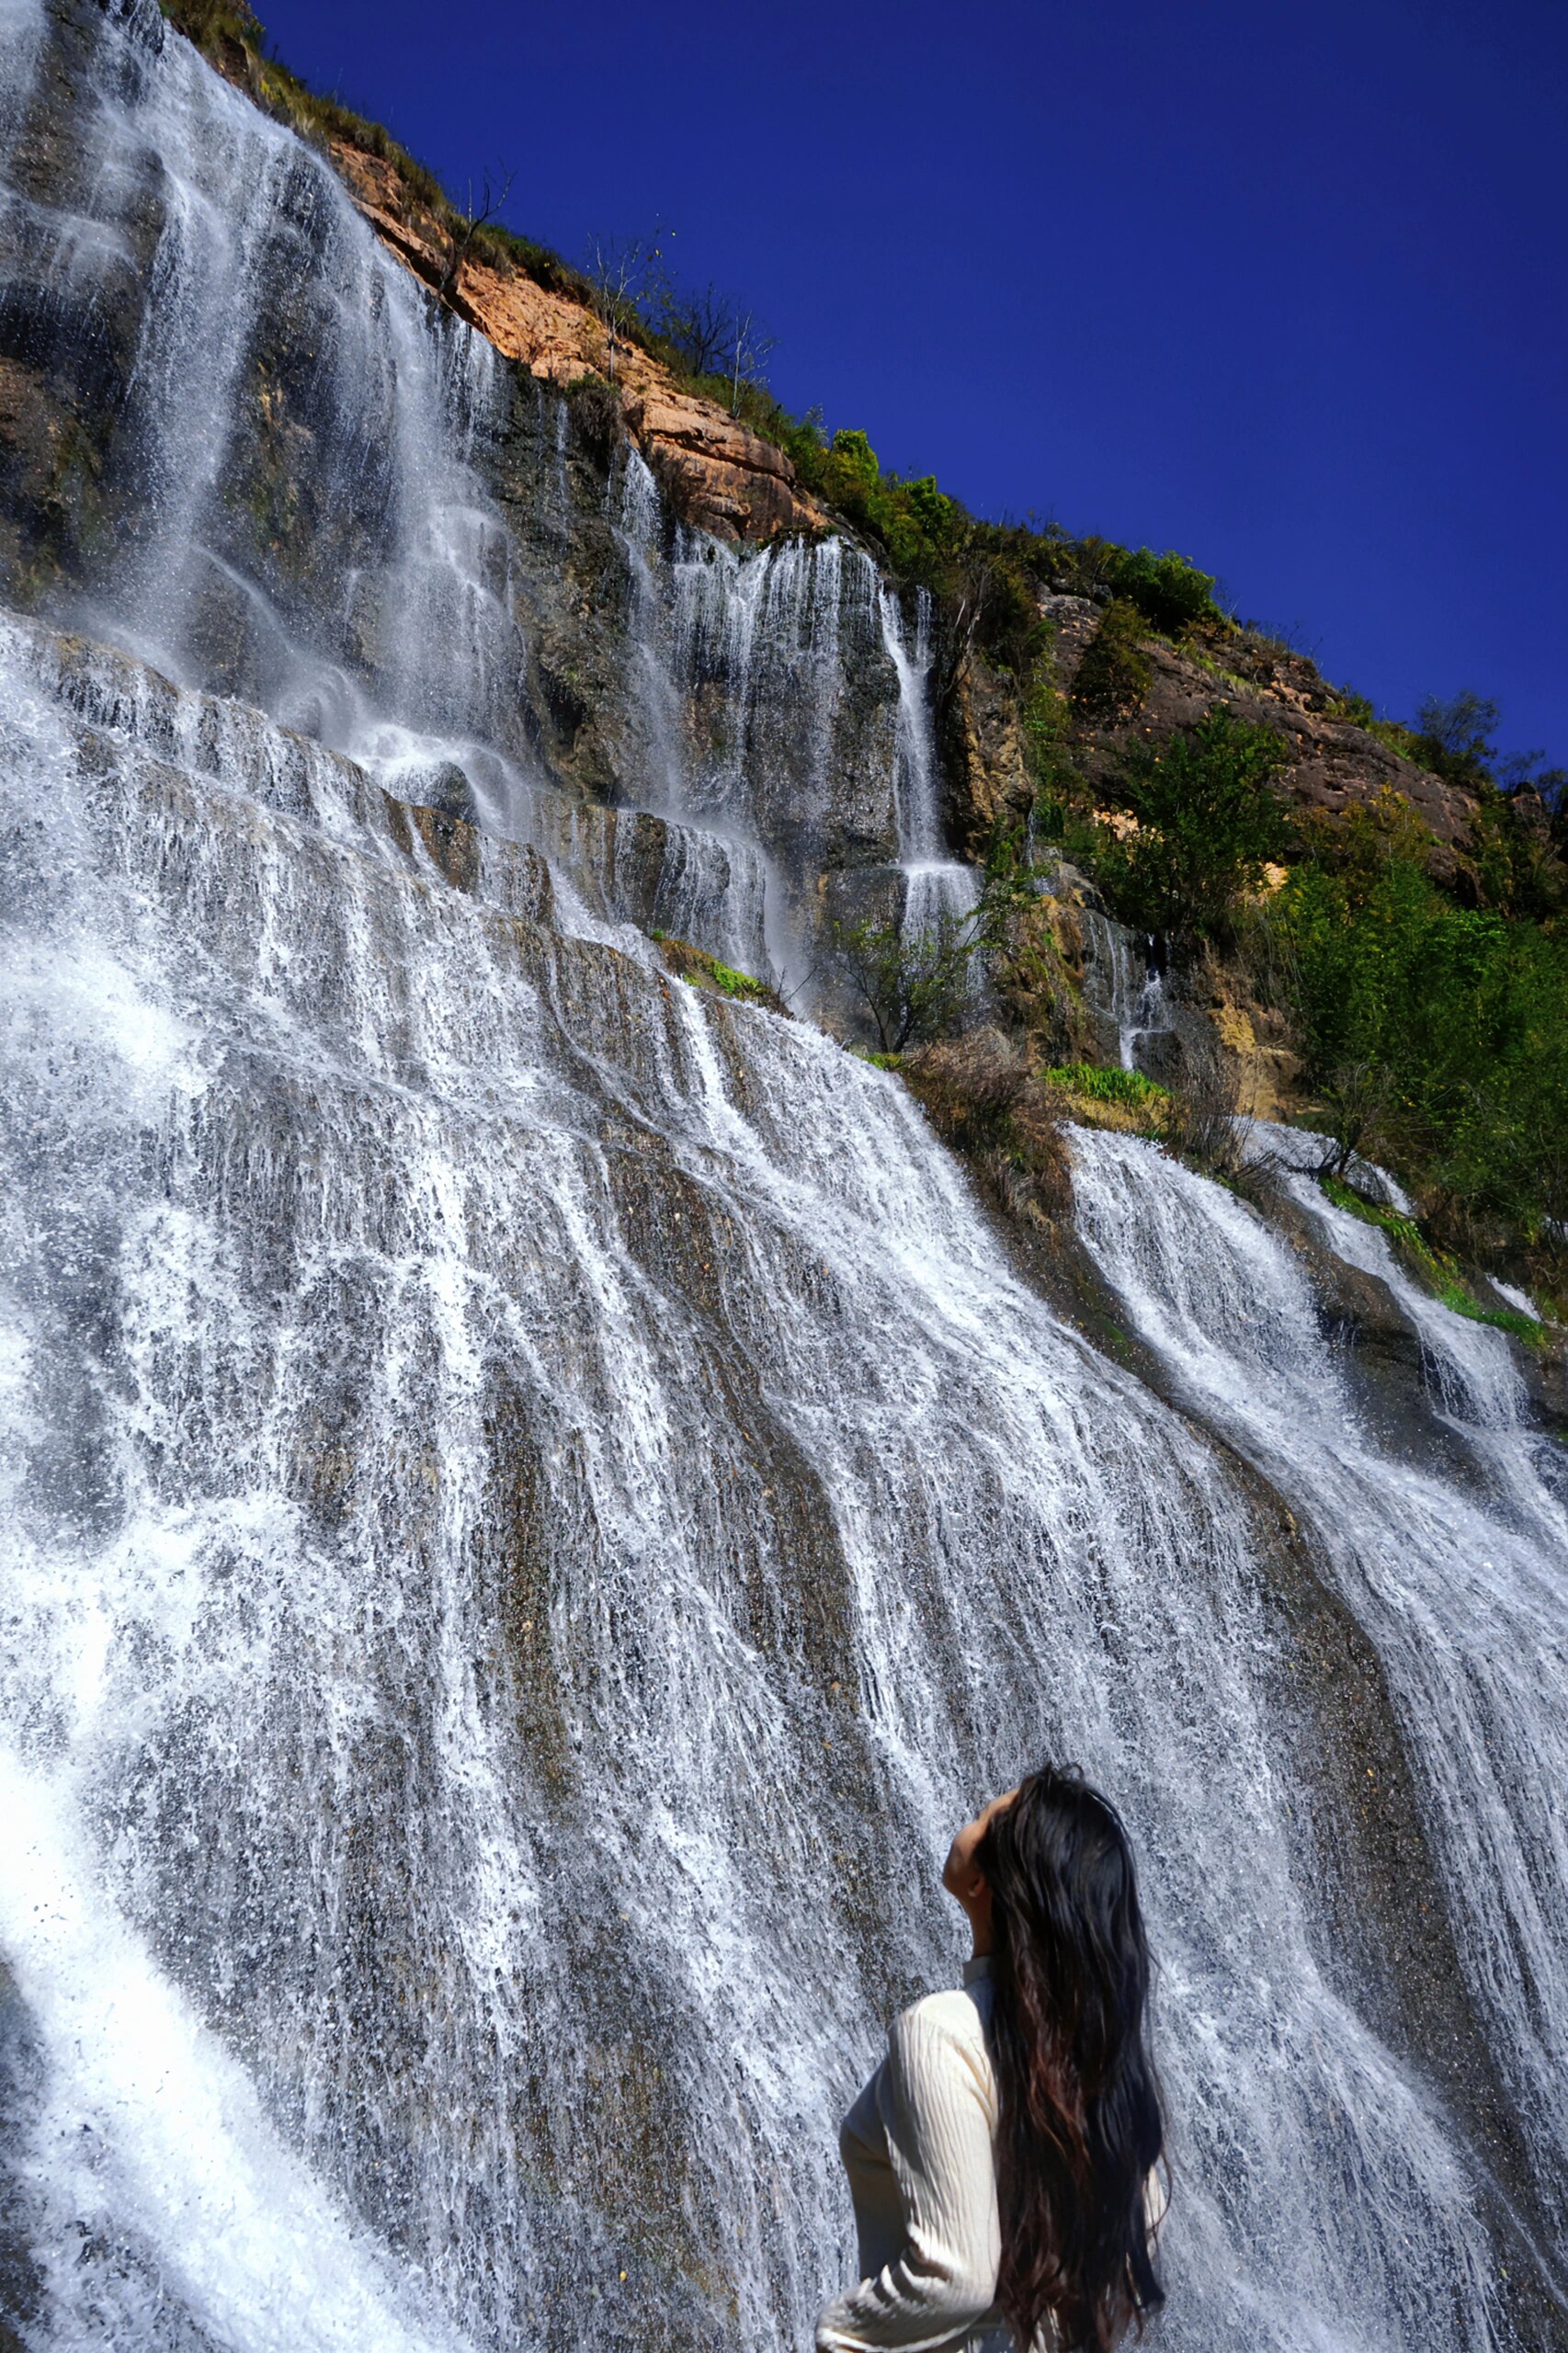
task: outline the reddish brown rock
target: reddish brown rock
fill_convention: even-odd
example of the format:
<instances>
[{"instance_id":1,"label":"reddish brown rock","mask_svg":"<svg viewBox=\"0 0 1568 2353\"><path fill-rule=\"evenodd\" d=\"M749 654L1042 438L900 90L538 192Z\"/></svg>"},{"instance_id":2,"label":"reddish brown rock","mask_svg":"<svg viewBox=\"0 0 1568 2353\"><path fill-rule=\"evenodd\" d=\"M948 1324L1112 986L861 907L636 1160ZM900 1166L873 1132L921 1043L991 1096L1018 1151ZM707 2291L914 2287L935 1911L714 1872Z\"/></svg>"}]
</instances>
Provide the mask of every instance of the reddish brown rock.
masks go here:
<instances>
[{"instance_id":1,"label":"reddish brown rock","mask_svg":"<svg viewBox=\"0 0 1568 2353\"><path fill-rule=\"evenodd\" d=\"M797 486L794 468L784 453L706 400L668 388L653 387L626 402L627 424L677 507L692 522L722 538L762 541L782 531L824 529L828 516Z\"/></svg>"},{"instance_id":2,"label":"reddish brown rock","mask_svg":"<svg viewBox=\"0 0 1568 2353\"><path fill-rule=\"evenodd\" d=\"M413 203L394 165L340 141L332 143L332 159L364 218L396 256L506 357L562 389L589 374L608 375L611 365L604 326L587 304L539 284L520 270L504 270L472 256L456 256L451 235L428 211ZM785 531L823 529L828 517L797 484L794 468L784 453L705 399L680 390L659 362L635 347L621 344L615 353L614 372L628 428L657 474L676 509L690 523L732 541L763 542Z\"/></svg>"}]
</instances>

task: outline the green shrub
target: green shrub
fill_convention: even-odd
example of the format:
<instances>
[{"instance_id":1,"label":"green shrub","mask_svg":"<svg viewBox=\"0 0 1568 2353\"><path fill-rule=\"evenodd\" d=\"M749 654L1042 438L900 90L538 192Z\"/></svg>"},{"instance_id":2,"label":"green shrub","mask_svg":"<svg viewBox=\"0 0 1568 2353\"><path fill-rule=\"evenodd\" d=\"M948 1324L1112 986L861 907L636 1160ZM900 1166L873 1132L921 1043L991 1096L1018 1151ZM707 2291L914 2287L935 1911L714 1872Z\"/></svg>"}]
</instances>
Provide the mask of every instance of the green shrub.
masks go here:
<instances>
[{"instance_id":1,"label":"green shrub","mask_svg":"<svg viewBox=\"0 0 1568 2353\"><path fill-rule=\"evenodd\" d=\"M163 15L198 46L207 51L226 38L246 47L259 50L264 31L245 0L159 0Z\"/></svg>"},{"instance_id":2,"label":"green shrub","mask_svg":"<svg viewBox=\"0 0 1568 2353\"><path fill-rule=\"evenodd\" d=\"M713 959L710 968L712 981L721 993L730 996L756 1002L764 1002L773 994L767 985L756 977L727 966L721 960Z\"/></svg>"},{"instance_id":3,"label":"green shrub","mask_svg":"<svg viewBox=\"0 0 1568 2353\"><path fill-rule=\"evenodd\" d=\"M1439 776L1460 786L1473 788L1491 779L1498 758L1493 740L1501 717L1498 704L1466 688L1447 700L1428 696L1418 705L1413 744L1415 756Z\"/></svg>"},{"instance_id":4,"label":"green shrub","mask_svg":"<svg viewBox=\"0 0 1568 2353\"><path fill-rule=\"evenodd\" d=\"M1062 810L1080 801L1085 790L1072 728L1072 710L1068 698L1057 688L1049 660L1040 660L1031 667L1020 697L1020 733L1025 767L1036 794L1037 822L1047 802Z\"/></svg>"},{"instance_id":5,"label":"green shrub","mask_svg":"<svg viewBox=\"0 0 1568 2353\"><path fill-rule=\"evenodd\" d=\"M957 503L939 490L934 476L914 478L907 485L907 494L910 505L928 540L937 547L950 541L959 529L962 512Z\"/></svg>"},{"instance_id":6,"label":"green shrub","mask_svg":"<svg viewBox=\"0 0 1568 2353\"><path fill-rule=\"evenodd\" d=\"M1129 753L1119 780L1119 796L1138 830L1108 843L1097 858L1097 877L1125 921L1153 932L1182 928L1211 934L1227 926L1243 897L1260 887L1265 864L1280 856L1287 838L1286 814L1273 784L1288 756L1275 731L1241 721L1224 707L1214 710L1189 733Z\"/></svg>"},{"instance_id":7,"label":"green shrub","mask_svg":"<svg viewBox=\"0 0 1568 2353\"><path fill-rule=\"evenodd\" d=\"M1145 547L1135 551L1117 550L1108 566L1108 578L1117 596L1134 603L1157 630L1176 637L1198 621L1223 618L1212 597L1216 583L1174 550L1159 555Z\"/></svg>"},{"instance_id":8,"label":"green shrub","mask_svg":"<svg viewBox=\"0 0 1568 2353\"><path fill-rule=\"evenodd\" d=\"M944 914L928 928L912 933L892 921L873 918L834 927L833 938L848 977L874 1021L881 1051L898 1056L907 1047L927 1044L946 1037L960 1025L968 1005L974 965L1006 950L1017 914L1038 906L1032 878L1021 863L1017 839L999 831L990 845L984 879L975 905L962 915Z\"/></svg>"},{"instance_id":9,"label":"green shrub","mask_svg":"<svg viewBox=\"0 0 1568 2353\"><path fill-rule=\"evenodd\" d=\"M1124 717L1142 704L1152 684L1152 669L1145 649L1147 624L1138 606L1127 598L1117 598L1107 607L1098 628L1080 663L1073 683L1072 700L1077 711L1087 720L1108 722Z\"/></svg>"},{"instance_id":10,"label":"green shrub","mask_svg":"<svg viewBox=\"0 0 1568 2353\"><path fill-rule=\"evenodd\" d=\"M942 915L935 926L918 933L905 933L896 921L869 918L835 929L834 941L854 989L864 1003L875 1027L881 1055L898 1058L906 1048L941 1039L958 1024L967 1000L973 961L986 943L981 925L971 916Z\"/></svg>"},{"instance_id":11,"label":"green shrub","mask_svg":"<svg viewBox=\"0 0 1568 2353\"><path fill-rule=\"evenodd\" d=\"M1436 1213L1451 1236L1470 1246L1500 1233L1539 1239L1551 1221L1568 1222L1568 942L1537 923L1452 904L1412 858L1397 854L1372 870L1298 866L1268 913L1267 923L1286 950L1283 964L1314 1083L1342 1065L1370 1064L1387 1074L1388 1097L1379 1121L1390 1157L1430 1189Z\"/></svg>"},{"instance_id":12,"label":"green shrub","mask_svg":"<svg viewBox=\"0 0 1568 2353\"><path fill-rule=\"evenodd\" d=\"M1076 1063L1050 1067L1041 1074L1047 1084L1086 1099L1108 1103L1131 1110L1145 1110L1168 1099L1168 1090L1137 1071L1113 1066Z\"/></svg>"}]
</instances>

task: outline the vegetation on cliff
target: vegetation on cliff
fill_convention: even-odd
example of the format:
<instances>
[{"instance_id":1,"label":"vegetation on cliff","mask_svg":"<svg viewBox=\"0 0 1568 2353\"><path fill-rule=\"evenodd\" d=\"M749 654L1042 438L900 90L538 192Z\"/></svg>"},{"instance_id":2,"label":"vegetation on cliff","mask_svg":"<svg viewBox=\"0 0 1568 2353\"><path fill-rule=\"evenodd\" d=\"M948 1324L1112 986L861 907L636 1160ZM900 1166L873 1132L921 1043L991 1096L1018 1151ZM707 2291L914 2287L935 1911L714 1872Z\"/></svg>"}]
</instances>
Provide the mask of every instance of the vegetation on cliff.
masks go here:
<instances>
[{"instance_id":1,"label":"vegetation on cliff","mask_svg":"<svg viewBox=\"0 0 1568 2353\"><path fill-rule=\"evenodd\" d=\"M1257 943L1271 958L1299 1017L1312 1075L1328 1097L1356 1097L1366 1143L1413 1176L1444 1231L1461 1246L1484 1251L1516 1238L1528 1245L1558 1241L1568 1216L1568 941L1559 922L1494 905L1462 907L1437 887L1411 849L1368 824L1350 827L1298 861L1272 905L1256 917Z\"/></svg>"},{"instance_id":2,"label":"vegetation on cliff","mask_svg":"<svg viewBox=\"0 0 1568 2353\"><path fill-rule=\"evenodd\" d=\"M447 257L444 295L466 255L531 279L611 321L606 336L648 354L677 391L709 400L783 454L803 491L874 548L892 575L934 599L938 721L956 730L977 678L991 681L991 736L1012 734L1014 767L984 807L972 773L953 790L971 856L989 846L987 883L976 915L911 941L884 919L859 923L838 944L885 1053L935 1041L975 1017L974 967L988 964L1021 1036L1074 1051L1069 982L1032 906L1031 871L1045 844L1065 852L1125 922L1165 936L1174 975L1224 968L1227 988L1288 1024L1301 1067L1296 1109L1389 1159L1417 1192L1437 1233L1470 1251L1550 1267L1568 1251L1568 822L1563 775L1539 754L1499 756L1497 707L1475 692L1423 703L1409 725L1380 716L1355 689L1330 685L1306 658L1224 611L1214 579L1183 556L1073 534L1055 522L994 522L971 514L932 478L885 472L867 434L788 413L760 377L766 340L741 304L674 286L656 239L623 246L584 271L499 222L490 195L461 207L379 126L312 92L270 55L245 0L161 0L166 14L263 107L322 145L345 144L388 165ZM1294 782L1307 718L1344 763L1381 756L1392 782L1306 800ZM1415 807L1422 777L1449 790L1456 816L1441 840ZM589 384L610 437L622 430L619 387ZM1158 699L1177 670L1207 700L1167 710ZM1061 615L1072 612L1085 640L1064 663ZM976 722L967 756L1006 765ZM744 993L713 971L702 984Z\"/></svg>"}]
</instances>

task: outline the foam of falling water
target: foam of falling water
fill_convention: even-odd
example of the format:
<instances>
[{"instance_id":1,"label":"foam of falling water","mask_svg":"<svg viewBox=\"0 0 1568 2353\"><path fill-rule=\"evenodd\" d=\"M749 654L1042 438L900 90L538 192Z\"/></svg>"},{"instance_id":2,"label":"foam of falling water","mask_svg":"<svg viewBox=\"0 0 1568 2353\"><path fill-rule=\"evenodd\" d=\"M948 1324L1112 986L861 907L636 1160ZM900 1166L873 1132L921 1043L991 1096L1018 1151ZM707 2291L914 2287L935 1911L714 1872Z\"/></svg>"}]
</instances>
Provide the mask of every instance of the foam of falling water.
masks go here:
<instances>
[{"instance_id":1,"label":"foam of falling water","mask_svg":"<svg viewBox=\"0 0 1568 2353\"><path fill-rule=\"evenodd\" d=\"M43 2255L59 2343L165 2344L172 2302L214 2344L240 2344L269 2353L363 2353L368 2345L396 2353L457 2342L435 2315L410 2308L409 2284L279 2143L243 2066L210 2034L108 1909L98 1888L96 1858L74 1856L74 1810L12 1759L0 1755L0 1940L53 2063L46 2101L24 2159L28 2219Z\"/></svg>"},{"instance_id":2,"label":"foam of falling water","mask_svg":"<svg viewBox=\"0 0 1568 2353\"><path fill-rule=\"evenodd\" d=\"M1181 1389L1304 1515L1383 1662L1415 1755L1462 1949L1534 2145L1542 2199L1561 2232L1568 2216L1568 2143L1560 2092L1568 2061L1568 1941L1562 1934L1563 1887L1568 1886L1568 1820L1541 1793L1568 1785L1568 1513L1538 1476L1534 1447L1519 1441L1520 1391L1502 1333L1468 1322L1424 1296L1398 1269L1383 1235L1328 1204L1307 1179L1292 1181L1342 1256L1381 1278L1418 1327L1443 1408L1473 1426L1493 1474L1489 1491L1469 1492L1382 1456L1357 1423L1300 1265L1253 1211L1134 1139L1080 1131L1073 1142L1079 1227L1141 1335L1156 1348Z\"/></svg>"},{"instance_id":3,"label":"foam of falling water","mask_svg":"<svg viewBox=\"0 0 1568 2353\"><path fill-rule=\"evenodd\" d=\"M229 89L139 0L106 41L105 95L86 108L88 173L74 212L12 199L7 222L10 275L58 284L124 265L117 218L150 153L178 160L156 183L165 211L120 429L145 489L124 549L63 618L153 664L171 678L241 692L291 726L355 757L402 799L428 801L460 768L486 826L546 848L574 833L573 810L540 781L523 731L525 659L506 531L481 486L478 457L502 410L501 364L488 342L430 311L409 276L365 230L327 165ZM249 517L232 486L250 464L247 366L280 318L310 347L312 370L309 494L323 516L307 582L270 575L235 517ZM754 843L676 825L653 917L746 968L762 967L766 861ZM13 0L0 24L19 120L40 40L40 10ZM559 532L567 528L566 405L559 401L540 492ZM561 898L592 927L620 914L614 858ZM627 495L655 498L646 469L632 468ZM116 222L107 233L92 214L97 204Z\"/></svg>"},{"instance_id":4,"label":"foam of falling water","mask_svg":"<svg viewBox=\"0 0 1568 2353\"><path fill-rule=\"evenodd\" d=\"M1144 978L1130 1023L1120 1040L1122 1067L1136 1069L1139 1046L1143 1038L1168 1031L1163 974L1150 958L1146 961Z\"/></svg>"},{"instance_id":5,"label":"foam of falling water","mask_svg":"<svg viewBox=\"0 0 1568 2353\"><path fill-rule=\"evenodd\" d=\"M712 858L744 876L742 902L729 913L727 947L739 968L777 979L794 978L798 947L789 917L782 876L764 847L756 813L747 795L746 731L753 649L759 608L767 598L772 550L744 563L708 543L710 566L693 551L676 563L673 607L666 591L662 550L665 528L657 485L641 452L626 448L619 478L619 530L632 571L631 654L654 755L645 791L645 806L686 824L691 843L710 839ZM700 666L722 672L730 681L727 755L716 770L695 760L688 738L686 700ZM719 641L710 648L702 642L711 609ZM710 926L693 928L688 936L706 945L712 936ZM698 899L713 895L699 883Z\"/></svg>"},{"instance_id":6,"label":"foam of falling water","mask_svg":"<svg viewBox=\"0 0 1568 2353\"><path fill-rule=\"evenodd\" d=\"M895 792L901 854L905 859L931 862L940 858L943 843L937 802L936 762L927 710L930 660L928 599L922 591L918 598L915 640L913 649L906 643L898 598L885 588L879 598L883 643L898 676L900 690L896 750Z\"/></svg>"},{"instance_id":7,"label":"foam of falling water","mask_svg":"<svg viewBox=\"0 0 1568 2353\"><path fill-rule=\"evenodd\" d=\"M110 1956L130 1952L182 2054L153 2112L77 2083L69 2024L97 1997L79 1947L59 1944L62 2004L38 2003L51 2105L30 2144L49 2165L50 2120L87 2113L115 2229L147 2245L147 2295L120 2340L148 2353L217 2313L224 2344L271 2347L323 2264L341 2266L300 2342L331 2344L381 2291L366 2232L437 2316L362 2323L370 2341L637 2345L704 2336L705 2307L630 2231L639 2200L723 2284L724 2341L762 2349L795 2334L847 2256L832 2126L896 1984L942 1980L956 1945L934 1875L952 1820L1041 1746L1074 1755L1122 1796L1146 1853L1185 2190L1170 2235L1174 2346L1401 2347L1418 2326L1442 2353L1492 2342L1471 2186L1439 2115L1320 1976L1275 1777L1264 1611L1245 1510L1204 1446L1015 1282L905 1094L801 1025L717 1011L609 949L538 938L520 965L517 929L350 828L276 805L294 753L253 720L211 776L200 715L78 732L32 639L11 640L4 681L12 968L33 975L6 1071L17 1166L3 1243L31 1347L10 1398L30 1569L7 1594L6 1720L62 1790L62 1827ZM245 2216L243 2263L193 2254L187 2179ZM642 2175L614 2086L657 2052L652 2169ZM84 1265L112 1289L113 1326L84 1358L71 1320ZM44 2343L72 2342L71 2287L46 2268ZM297 2166L332 2185L301 2247ZM498 1557L489 1531L520 1507L533 1534ZM654 1147L677 1185L647 1194L635 1168ZM855 1696L835 1706L802 1626Z\"/></svg>"},{"instance_id":8,"label":"foam of falling water","mask_svg":"<svg viewBox=\"0 0 1568 2353\"><path fill-rule=\"evenodd\" d=\"M470 465L492 363L431 318L317 165L207 75L142 0L128 0L82 71L85 175L104 199L142 151L185 192L157 285L193 312L241 332L324 256L362 376L323 347L341 486L387 519L369 570L336 567L324 525L317 590L237 595L215 637L197 628L224 551L217 506L194 506L199 577L166 532L146 615L97 583L99 628L132 649L149 614L168 667L244 694L188 692L29 626L0 630L0 908L4 920L0 1358L8 1554L0 1567L0 1680L17 1847L4 1934L36 2047L0 2153L39 2271L28 2349L267 2353L278 2344L777 2353L852 2259L834 2123L899 2001L953 1974L960 1939L936 1876L952 1824L1043 1751L1074 1757L1118 1793L1144 1853L1181 2178L1168 2234L1175 2353L1483 2353L1506 2343L1471 2157L1448 2117L1322 1969L1322 1893L1301 1851L1267 1539L1224 1457L1019 1284L905 1091L811 1030L672 985L602 916L621 832L537 822L595 937L564 937L525 854L486 842L471 891L450 889L378 785L466 745L494 809L523 768L505 733L515 654L501 557ZM1547 1904L1559 1828L1528 1800L1525 1741L1559 1770L1560 1641L1532 1518L1324 1440L1333 1395L1306 1299L1237 1245L1236 1313L1267 1310L1273 1394L1298 1385L1302 1440L1274 1425L1282 1487L1344 1476L1346 1588L1391 1655L1414 1749L1430 1765L1435 1827L1472 1966L1533 2131L1562 2029ZM764 761L731 762L734 726L762 742L767 676L809 687L826 747L846 665L878 644L877 580L864 557L823 549L732 564L722 599L694 577L635 635L718 705L706 779L768 837ZM1226 1344L1126 1276L1154 1346L1181 1345L1242 1449L1263 1445ZM1131 1159L1108 1234L1085 1219L1108 1262L1172 1214L1167 1165ZM30 0L0 0L8 86L45 19ZM225 420L198 389L190 445L212 478ZM161 361L164 402L144 427L178 444L180 371ZM1423 1552L1440 1510L1488 1552ZM63 267L60 225L28 217L33 260ZM1193 1280L1224 1259L1195 1211ZM363 659L334 636L347 608L368 633ZM178 316L152 322L149 352L177 349ZM120 2049L117 1996L145 2028Z\"/></svg>"},{"instance_id":9,"label":"foam of falling water","mask_svg":"<svg viewBox=\"0 0 1568 2353\"><path fill-rule=\"evenodd\" d=\"M840 786L835 768L836 728L846 694L846 667L873 626L879 590L870 559L833 536L812 544L791 540L744 554L684 528L667 528L656 482L639 451L626 449L615 497L618 527L633 572L632 658L652 750L645 805L713 837L727 859L748 860L760 883L761 928L739 960L746 969L773 974L793 996L808 994L816 957L798 878L820 869Z\"/></svg>"},{"instance_id":10,"label":"foam of falling water","mask_svg":"<svg viewBox=\"0 0 1568 2353\"><path fill-rule=\"evenodd\" d=\"M944 921L961 922L978 902L978 881L972 869L947 856L938 800L938 776L929 705L929 677L932 659L929 597L924 590L917 592L915 642L907 643L898 597L885 586L878 598L882 643L897 676L899 694L894 755L894 799L903 883L903 928L914 938L936 930Z\"/></svg>"},{"instance_id":11,"label":"foam of falling water","mask_svg":"<svg viewBox=\"0 0 1568 2353\"><path fill-rule=\"evenodd\" d=\"M1519 1287L1506 1283L1494 1277L1493 1281L1494 1287L1508 1306L1537 1322L1540 1321L1540 1311L1530 1296Z\"/></svg>"}]
</instances>

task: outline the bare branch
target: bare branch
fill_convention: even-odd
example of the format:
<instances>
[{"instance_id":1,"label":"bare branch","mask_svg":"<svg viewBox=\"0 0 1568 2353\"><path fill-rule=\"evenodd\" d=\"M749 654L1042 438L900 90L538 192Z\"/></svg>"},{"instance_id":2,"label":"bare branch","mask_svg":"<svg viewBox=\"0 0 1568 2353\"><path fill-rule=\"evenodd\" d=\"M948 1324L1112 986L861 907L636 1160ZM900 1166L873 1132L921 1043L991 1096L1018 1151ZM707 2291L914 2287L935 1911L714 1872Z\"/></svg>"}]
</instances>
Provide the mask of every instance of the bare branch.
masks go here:
<instances>
[{"instance_id":1,"label":"bare branch","mask_svg":"<svg viewBox=\"0 0 1568 2353\"><path fill-rule=\"evenodd\" d=\"M462 223L460 239L455 231L450 234L450 253L438 287L441 299L449 301L460 281L460 269L478 230L499 215L509 196L516 174L508 171L497 189L494 188L488 168L483 175L482 205L475 209L472 181L468 189L468 210L460 217Z\"/></svg>"},{"instance_id":2,"label":"bare branch","mask_svg":"<svg viewBox=\"0 0 1568 2353\"><path fill-rule=\"evenodd\" d=\"M595 311L606 337L607 378L615 382L617 353L626 347L631 327L670 305L671 294L664 260L664 243L673 233L657 224L650 236L629 239L592 238L585 272L593 290Z\"/></svg>"}]
</instances>

